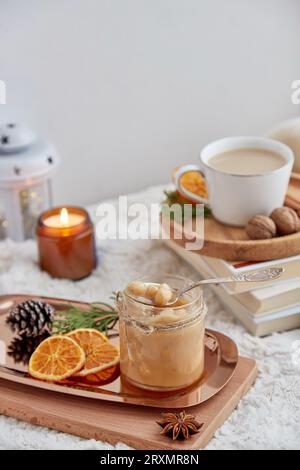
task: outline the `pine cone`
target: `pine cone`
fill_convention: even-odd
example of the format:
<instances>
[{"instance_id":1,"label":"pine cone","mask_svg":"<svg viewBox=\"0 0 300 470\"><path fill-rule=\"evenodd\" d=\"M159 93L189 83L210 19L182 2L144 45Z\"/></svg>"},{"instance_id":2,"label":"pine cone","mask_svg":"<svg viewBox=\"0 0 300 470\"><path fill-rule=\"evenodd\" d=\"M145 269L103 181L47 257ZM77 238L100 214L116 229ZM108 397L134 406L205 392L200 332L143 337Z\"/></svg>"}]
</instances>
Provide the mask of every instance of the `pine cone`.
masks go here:
<instances>
[{"instance_id":1,"label":"pine cone","mask_svg":"<svg viewBox=\"0 0 300 470\"><path fill-rule=\"evenodd\" d=\"M41 342L45 339L50 336L49 332L45 331L41 335L34 337L29 337L25 335L21 335L14 338L11 342L8 348L8 355L13 358L16 363L23 362L24 365L28 364L31 356L34 351Z\"/></svg>"},{"instance_id":2,"label":"pine cone","mask_svg":"<svg viewBox=\"0 0 300 470\"><path fill-rule=\"evenodd\" d=\"M9 314L6 321L12 330L13 331L25 336L37 336L46 330L50 331L54 315L54 309L51 305L41 301L29 300L17 305Z\"/></svg>"}]
</instances>

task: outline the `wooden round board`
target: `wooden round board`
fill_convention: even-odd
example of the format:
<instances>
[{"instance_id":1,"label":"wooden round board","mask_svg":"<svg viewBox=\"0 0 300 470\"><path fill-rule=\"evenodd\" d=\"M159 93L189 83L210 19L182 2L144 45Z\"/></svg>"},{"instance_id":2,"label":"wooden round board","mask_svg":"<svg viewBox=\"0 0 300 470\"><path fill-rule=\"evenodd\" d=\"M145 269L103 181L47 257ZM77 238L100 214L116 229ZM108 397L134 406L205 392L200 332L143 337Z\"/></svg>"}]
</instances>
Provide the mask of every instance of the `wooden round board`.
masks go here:
<instances>
[{"instance_id":1,"label":"wooden round board","mask_svg":"<svg viewBox=\"0 0 300 470\"><path fill-rule=\"evenodd\" d=\"M261 240L257 241L250 240L247 236L244 228L231 227L218 222L212 217L206 217L204 227L204 247L198 252L203 255L233 261L262 261L279 259L300 254L300 232L292 235L279 237L274 238L270 240ZM300 210L300 175L294 173L290 183L286 201L286 205ZM173 240L183 246L192 239ZM179 229L179 225L174 221L171 236Z\"/></svg>"}]
</instances>

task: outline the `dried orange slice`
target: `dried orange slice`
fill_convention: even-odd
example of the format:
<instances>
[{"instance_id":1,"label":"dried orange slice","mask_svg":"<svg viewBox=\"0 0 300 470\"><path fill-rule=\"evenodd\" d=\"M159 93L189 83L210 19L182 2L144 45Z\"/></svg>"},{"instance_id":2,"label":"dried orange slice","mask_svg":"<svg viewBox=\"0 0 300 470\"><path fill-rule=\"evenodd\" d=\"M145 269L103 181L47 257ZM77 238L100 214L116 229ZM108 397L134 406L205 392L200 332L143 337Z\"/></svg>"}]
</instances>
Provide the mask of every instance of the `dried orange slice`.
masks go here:
<instances>
[{"instance_id":1,"label":"dried orange slice","mask_svg":"<svg viewBox=\"0 0 300 470\"><path fill-rule=\"evenodd\" d=\"M86 380L91 383L106 383L110 381L114 378L119 375L119 368L118 364L115 365L110 367L93 374L90 374L85 377Z\"/></svg>"},{"instance_id":2,"label":"dried orange slice","mask_svg":"<svg viewBox=\"0 0 300 470\"><path fill-rule=\"evenodd\" d=\"M83 369L73 375L83 377L98 372L119 363L119 350L109 342L105 335L94 329L78 329L66 335L78 343L85 353L86 359L85 365Z\"/></svg>"},{"instance_id":3,"label":"dried orange slice","mask_svg":"<svg viewBox=\"0 0 300 470\"><path fill-rule=\"evenodd\" d=\"M181 184L184 188L192 193L200 196L206 198L208 197L208 193L206 184L205 180L198 172L194 171L190 171L186 173L181 177ZM177 172L180 167L176 167L173 173L173 180L174 180ZM187 196L180 194L183 198L188 200Z\"/></svg>"},{"instance_id":4,"label":"dried orange slice","mask_svg":"<svg viewBox=\"0 0 300 470\"><path fill-rule=\"evenodd\" d=\"M72 381L76 383L87 385L103 386L111 382L117 378L120 374L120 370L119 363L115 365L108 368L92 374L89 374L84 377L77 377L73 376L68 378L68 382Z\"/></svg>"},{"instance_id":5,"label":"dried orange slice","mask_svg":"<svg viewBox=\"0 0 300 470\"><path fill-rule=\"evenodd\" d=\"M41 342L30 358L29 365L29 374L36 378L48 381L60 381L69 377L80 370L85 365L85 355L83 350L73 339L63 335L56 335L48 338Z\"/></svg>"},{"instance_id":6,"label":"dried orange slice","mask_svg":"<svg viewBox=\"0 0 300 470\"><path fill-rule=\"evenodd\" d=\"M205 180L204 179L199 173L194 171L190 171L182 176L181 181L182 186L189 191L193 193L201 196L206 197L208 196Z\"/></svg>"}]
</instances>

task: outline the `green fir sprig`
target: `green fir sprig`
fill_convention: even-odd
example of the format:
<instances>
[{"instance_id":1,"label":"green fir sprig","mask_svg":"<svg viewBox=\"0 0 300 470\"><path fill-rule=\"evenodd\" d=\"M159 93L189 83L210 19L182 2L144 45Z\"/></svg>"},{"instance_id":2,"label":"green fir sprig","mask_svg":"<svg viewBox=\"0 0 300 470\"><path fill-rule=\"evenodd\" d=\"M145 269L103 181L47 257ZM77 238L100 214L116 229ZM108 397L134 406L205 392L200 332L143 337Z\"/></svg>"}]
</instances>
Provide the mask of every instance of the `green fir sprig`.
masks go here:
<instances>
[{"instance_id":1,"label":"green fir sprig","mask_svg":"<svg viewBox=\"0 0 300 470\"><path fill-rule=\"evenodd\" d=\"M83 309L74 305L69 307L68 309L58 311L52 325L52 334L65 334L71 331L81 328L92 328L104 333L109 336L112 336L112 331L118 321L119 317L118 312L110 305L104 302L98 303L92 303L89 309Z\"/></svg>"},{"instance_id":2,"label":"green fir sprig","mask_svg":"<svg viewBox=\"0 0 300 470\"><path fill-rule=\"evenodd\" d=\"M168 213L164 209L164 205L171 206L178 204L182 207L182 212L184 215L185 205L189 205L189 209L191 209L191 217L196 217L196 215L199 215L199 209L196 204L190 204L183 198L182 198L178 192L179 191L173 190L175 191L164 191L164 193L166 197L161 206L162 215L169 215L169 210ZM211 212L209 208L205 206L204 207L204 217L210 216ZM174 220L176 213L171 211L170 216L171 220Z\"/></svg>"}]
</instances>

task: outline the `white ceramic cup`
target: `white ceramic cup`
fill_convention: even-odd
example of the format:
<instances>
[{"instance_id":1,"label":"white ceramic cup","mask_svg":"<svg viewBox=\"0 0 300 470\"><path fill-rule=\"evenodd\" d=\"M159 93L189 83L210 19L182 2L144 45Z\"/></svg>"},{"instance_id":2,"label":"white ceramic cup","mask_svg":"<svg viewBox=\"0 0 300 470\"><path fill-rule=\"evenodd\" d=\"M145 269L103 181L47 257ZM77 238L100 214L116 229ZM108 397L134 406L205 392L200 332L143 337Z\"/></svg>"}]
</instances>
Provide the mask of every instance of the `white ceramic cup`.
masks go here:
<instances>
[{"instance_id":1,"label":"white ceramic cup","mask_svg":"<svg viewBox=\"0 0 300 470\"><path fill-rule=\"evenodd\" d=\"M228 137L213 142L204 147L201 152L199 165L190 164L182 167L176 172L175 183L179 192L194 202L203 203L211 208L213 216L222 223L237 226L245 226L251 217L258 214L268 215L276 208L283 206L288 187L294 161L293 151L286 145L271 139L260 137ZM243 148L254 148L272 151L282 156L285 163L279 168L270 172L253 175L239 175L226 173L211 167L209 163L211 158L223 152ZM182 176L189 171L196 171L205 177L209 196L207 200L185 189L181 183Z\"/></svg>"}]
</instances>

